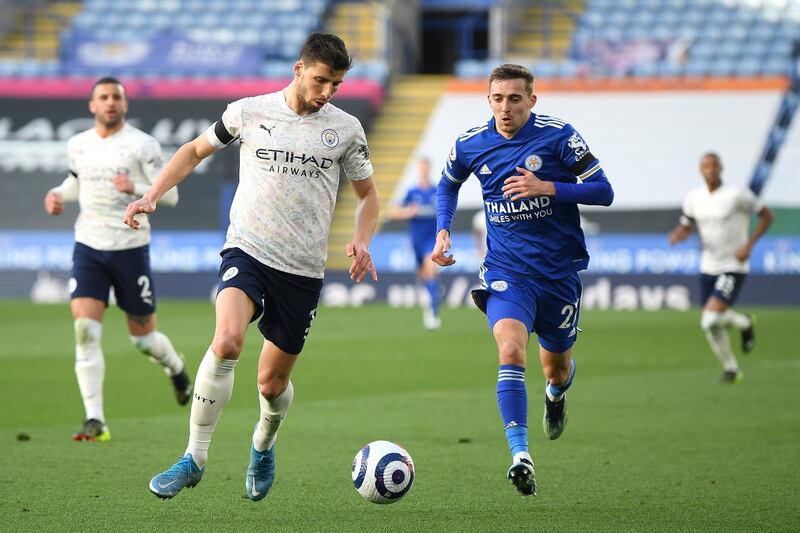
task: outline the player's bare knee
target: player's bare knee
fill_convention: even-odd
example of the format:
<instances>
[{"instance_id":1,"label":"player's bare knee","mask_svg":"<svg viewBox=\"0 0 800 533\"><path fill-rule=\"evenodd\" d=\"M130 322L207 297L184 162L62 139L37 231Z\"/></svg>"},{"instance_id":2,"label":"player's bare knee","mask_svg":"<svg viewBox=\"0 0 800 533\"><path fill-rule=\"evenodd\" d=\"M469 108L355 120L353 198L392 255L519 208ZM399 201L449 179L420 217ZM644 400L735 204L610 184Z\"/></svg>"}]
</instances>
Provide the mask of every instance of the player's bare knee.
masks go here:
<instances>
[{"instance_id":1,"label":"player's bare knee","mask_svg":"<svg viewBox=\"0 0 800 533\"><path fill-rule=\"evenodd\" d=\"M552 384L557 386L566 383L569 378L570 369L568 364L565 368L561 365L552 364L554 365L547 365L543 366L543 373L547 381Z\"/></svg>"},{"instance_id":2,"label":"player's bare knee","mask_svg":"<svg viewBox=\"0 0 800 533\"><path fill-rule=\"evenodd\" d=\"M497 339L497 343L499 355L500 364L511 364L521 366L525 365L527 346L514 339Z\"/></svg>"},{"instance_id":3,"label":"player's bare knee","mask_svg":"<svg viewBox=\"0 0 800 533\"><path fill-rule=\"evenodd\" d=\"M258 383L259 392L267 401L272 401L283 393L288 385L289 380L289 376L269 375L263 377L259 374Z\"/></svg>"},{"instance_id":4,"label":"player's bare knee","mask_svg":"<svg viewBox=\"0 0 800 533\"><path fill-rule=\"evenodd\" d=\"M244 344L244 335L230 332L222 332L215 335L211 345L212 351L219 357L230 359L238 359Z\"/></svg>"}]
</instances>

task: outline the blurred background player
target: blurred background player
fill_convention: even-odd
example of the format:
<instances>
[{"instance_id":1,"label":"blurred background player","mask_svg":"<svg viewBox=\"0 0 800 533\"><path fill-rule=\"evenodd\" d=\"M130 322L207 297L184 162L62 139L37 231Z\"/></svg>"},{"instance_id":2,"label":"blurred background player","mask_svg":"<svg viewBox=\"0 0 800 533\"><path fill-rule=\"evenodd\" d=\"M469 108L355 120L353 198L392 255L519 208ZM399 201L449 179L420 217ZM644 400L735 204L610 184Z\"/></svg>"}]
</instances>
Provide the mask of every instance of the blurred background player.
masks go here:
<instances>
[{"instance_id":1,"label":"blurred background player","mask_svg":"<svg viewBox=\"0 0 800 533\"><path fill-rule=\"evenodd\" d=\"M722 167L720 158L716 153L710 152L702 156L699 169L706 183L689 192L685 199L679 225L670 233L669 240L672 245L686 239L696 228L699 234L702 251L700 270L701 300L703 307L701 318L701 326L712 350L724 368L721 382L738 383L744 378L730 343L727 328L732 327L741 332L742 350L746 353L753 350L755 343L752 317L734 311L732 307L736 300L749 270L749 257L756 242L768 229L773 219L773 212L761 203L749 188L724 187L721 179ZM758 221L752 233L747 236L752 213L758 214Z\"/></svg>"},{"instance_id":2,"label":"blurred background player","mask_svg":"<svg viewBox=\"0 0 800 533\"><path fill-rule=\"evenodd\" d=\"M259 329L265 338L258 362L257 382L261 412L253 434L245 483L248 497L255 501L265 498L274 480L274 446L279 428L293 400L294 389L289 377L314 320L323 281L329 231L337 196L340 168L347 174L358 198L355 234L345 249L353 259L349 275L358 283L369 273L376 282L377 274L368 250L377 222L379 206L365 134L359 120L329 103L352 63L344 42L334 34L314 33L307 38L294 65L292 82L281 91L235 101L205 133L180 147L142 199L129 205L124 221L136 229L136 214L153 212L161 195L184 179L202 160L240 139L240 181L232 203L216 301L216 326L213 339L197 372L188 443L185 453L173 467L153 477L148 488L159 498L173 498L182 488L195 486L203 476L212 435L221 414L232 394L235 368L242 350L249 323L261 317Z\"/></svg>"},{"instance_id":3,"label":"blurred background player","mask_svg":"<svg viewBox=\"0 0 800 533\"><path fill-rule=\"evenodd\" d=\"M485 255L486 251L487 230L485 210L481 209L474 214L471 223L471 233L476 247L476 251L479 258L482 261Z\"/></svg>"},{"instance_id":4,"label":"blurred background player","mask_svg":"<svg viewBox=\"0 0 800 533\"><path fill-rule=\"evenodd\" d=\"M191 384L185 371L185 364L166 335L156 330L156 299L149 259L150 226L146 216L141 222L143 231L137 233L124 225L122 218L127 204L145 192L163 166L161 149L156 139L125 122L128 104L123 86L116 78L106 77L98 80L93 86L89 108L96 118L94 127L72 137L67 144L70 175L58 186L48 192L44 200L45 209L51 216L63 213L64 202L79 201L80 212L75 224L75 240L72 271L69 285L76 344L75 370L85 410L85 420L82 430L74 436L75 440L104 441L111 440L103 406L103 387L105 363L101 345L103 316L112 286L119 307L126 313L131 342L143 353L162 366L172 382L178 403L185 406L191 394ZM160 200L164 205L176 206L179 192L173 188Z\"/></svg>"},{"instance_id":5,"label":"blurred background player","mask_svg":"<svg viewBox=\"0 0 800 533\"><path fill-rule=\"evenodd\" d=\"M523 66L507 64L495 68L490 75L488 100L494 118L460 135L451 150L438 187L437 239L432 259L443 267L456 263L452 255L446 255L451 246L450 229L461 186L472 173L480 180L487 221L487 252L480 271L482 288L472 292L476 304L486 315L499 351L497 398L513 462L507 476L522 495L536 495L534 464L528 449L526 373L528 336L534 331L538 336L540 359L546 381L543 426L548 439L558 439L567 423L566 394L576 374L571 348L577 337L582 285L577 272L587 267L589 259L580 224L578 204L610 206L614 193L599 163L577 131L570 124L550 116L531 113L537 99L533 92L534 76Z\"/></svg>"},{"instance_id":6,"label":"blurred background player","mask_svg":"<svg viewBox=\"0 0 800 533\"><path fill-rule=\"evenodd\" d=\"M400 204L392 204L390 212L390 216L395 219L402 220L408 220L408 229L414 250L418 280L424 285L428 295L428 300L423 302L423 322L425 329L434 330L441 326L439 289L436 264L431 259L431 251L434 247L436 236L436 210L435 206L436 190L432 185L430 177L430 160L422 157L417 164L419 184L409 189Z\"/></svg>"}]
</instances>

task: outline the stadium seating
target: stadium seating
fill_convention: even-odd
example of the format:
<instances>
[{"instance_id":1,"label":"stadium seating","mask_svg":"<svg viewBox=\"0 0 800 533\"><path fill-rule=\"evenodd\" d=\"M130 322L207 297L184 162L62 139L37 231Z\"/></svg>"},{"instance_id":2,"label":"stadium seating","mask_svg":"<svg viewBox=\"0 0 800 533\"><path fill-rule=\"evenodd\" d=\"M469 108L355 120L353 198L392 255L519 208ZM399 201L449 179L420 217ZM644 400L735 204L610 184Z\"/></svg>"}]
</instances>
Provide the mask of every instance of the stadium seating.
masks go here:
<instances>
[{"instance_id":1,"label":"stadium seating","mask_svg":"<svg viewBox=\"0 0 800 533\"><path fill-rule=\"evenodd\" d=\"M542 77L569 77L573 75L611 77L737 76L752 77L788 74L791 70L793 41L800 39L800 3L796 0L771 1L713 0L640 0L636 1L586 0L584 13L574 13L577 22L573 35L569 61L553 61L531 57L525 64ZM484 77L498 60L479 61L465 59L456 63L456 75L469 78Z\"/></svg>"},{"instance_id":2,"label":"stadium seating","mask_svg":"<svg viewBox=\"0 0 800 533\"><path fill-rule=\"evenodd\" d=\"M105 65L74 64L74 43L85 41L133 46L138 42L158 39L165 34L177 35L200 42L213 42L225 45L239 45L257 51L261 64L257 69L250 69L246 75L278 77L287 76L303 41L310 32L321 29L332 8L332 0L203 0L139 0L135 2L119 2L115 0L84 0L69 25L59 36L61 50L59 59L0 59L0 77L79 76L96 76L108 74L109 70ZM375 61L357 61L350 75L385 82L389 73L385 64ZM178 75L201 78L234 76L238 74L233 67L230 72L199 68ZM171 74L141 64L126 68L125 75L146 77Z\"/></svg>"}]
</instances>

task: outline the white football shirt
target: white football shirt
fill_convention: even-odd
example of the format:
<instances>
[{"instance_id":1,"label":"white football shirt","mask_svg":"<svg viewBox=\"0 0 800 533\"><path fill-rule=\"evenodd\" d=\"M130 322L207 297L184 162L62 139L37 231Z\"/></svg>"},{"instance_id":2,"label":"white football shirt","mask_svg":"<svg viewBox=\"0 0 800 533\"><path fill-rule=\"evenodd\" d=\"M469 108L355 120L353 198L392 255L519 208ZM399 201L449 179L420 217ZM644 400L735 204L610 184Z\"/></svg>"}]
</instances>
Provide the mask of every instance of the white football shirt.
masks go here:
<instances>
[{"instance_id":1,"label":"white football shirt","mask_svg":"<svg viewBox=\"0 0 800 533\"><path fill-rule=\"evenodd\" d=\"M121 130L103 139L94 128L82 132L69 139L67 146L70 173L78 179L80 212L75 223L75 240L97 250L110 251L130 249L147 245L150 241L150 225L147 215L137 215L140 224L139 231L133 230L123 223L123 217L129 203L136 200L140 195L123 193L116 190L113 180L117 174L126 174L134 185L149 186L158 175L163 165L163 158L160 146L157 139L126 123Z\"/></svg>"},{"instance_id":2,"label":"white football shirt","mask_svg":"<svg viewBox=\"0 0 800 533\"><path fill-rule=\"evenodd\" d=\"M695 226L699 234L702 248L700 271L705 274L718 275L727 272L745 273L749 271L749 261L740 261L735 258L734 252L748 241L749 222L752 214L759 212L764 206L750 190L722 186L711 192L703 185L689 192L684 199L682 224Z\"/></svg>"},{"instance_id":3,"label":"white football shirt","mask_svg":"<svg viewBox=\"0 0 800 533\"><path fill-rule=\"evenodd\" d=\"M240 144L240 166L239 183L231 206L225 248L238 247L265 265L286 272L311 278L322 278L327 257L327 242L338 191L340 166L349 180L361 180L371 177L373 173L364 131L359 120L329 103L316 112L300 117L286 103L283 91L273 93L244 99L229 104L220 121L210 126L207 132L208 141L219 150L239 138Z\"/></svg>"}]
</instances>

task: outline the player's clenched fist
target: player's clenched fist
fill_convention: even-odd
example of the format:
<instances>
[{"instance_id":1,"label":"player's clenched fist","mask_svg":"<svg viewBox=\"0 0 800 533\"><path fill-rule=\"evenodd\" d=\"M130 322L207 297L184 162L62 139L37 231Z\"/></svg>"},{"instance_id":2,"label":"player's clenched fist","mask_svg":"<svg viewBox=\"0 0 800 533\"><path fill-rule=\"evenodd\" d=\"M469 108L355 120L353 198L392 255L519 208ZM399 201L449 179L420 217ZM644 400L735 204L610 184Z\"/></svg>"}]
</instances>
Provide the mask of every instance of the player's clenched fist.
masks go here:
<instances>
[{"instance_id":1,"label":"player's clenched fist","mask_svg":"<svg viewBox=\"0 0 800 533\"><path fill-rule=\"evenodd\" d=\"M449 232L443 228L437 235L434 249L431 255L431 260L441 266L449 266L457 262L453 259L453 255L446 255L451 246L451 241Z\"/></svg>"},{"instance_id":2,"label":"player's clenched fist","mask_svg":"<svg viewBox=\"0 0 800 533\"><path fill-rule=\"evenodd\" d=\"M152 214L156 209L156 203L149 200L145 197L130 203L127 208L123 220L123 222L130 227L135 230L139 228L139 222L134 218L138 214Z\"/></svg>"},{"instance_id":3,"label":"player's clenched fist","mask_svg":"<svg viewBox=\"0 0 800 533\"><path fill-rule=\"evenodd\" d=\"M45 209L48 214L53 215L58 215L62 213L64 209L64 204L63 199L61 194L57 192L50 192L45 196L44 205Z\"/></svg>"}]
</instances>

